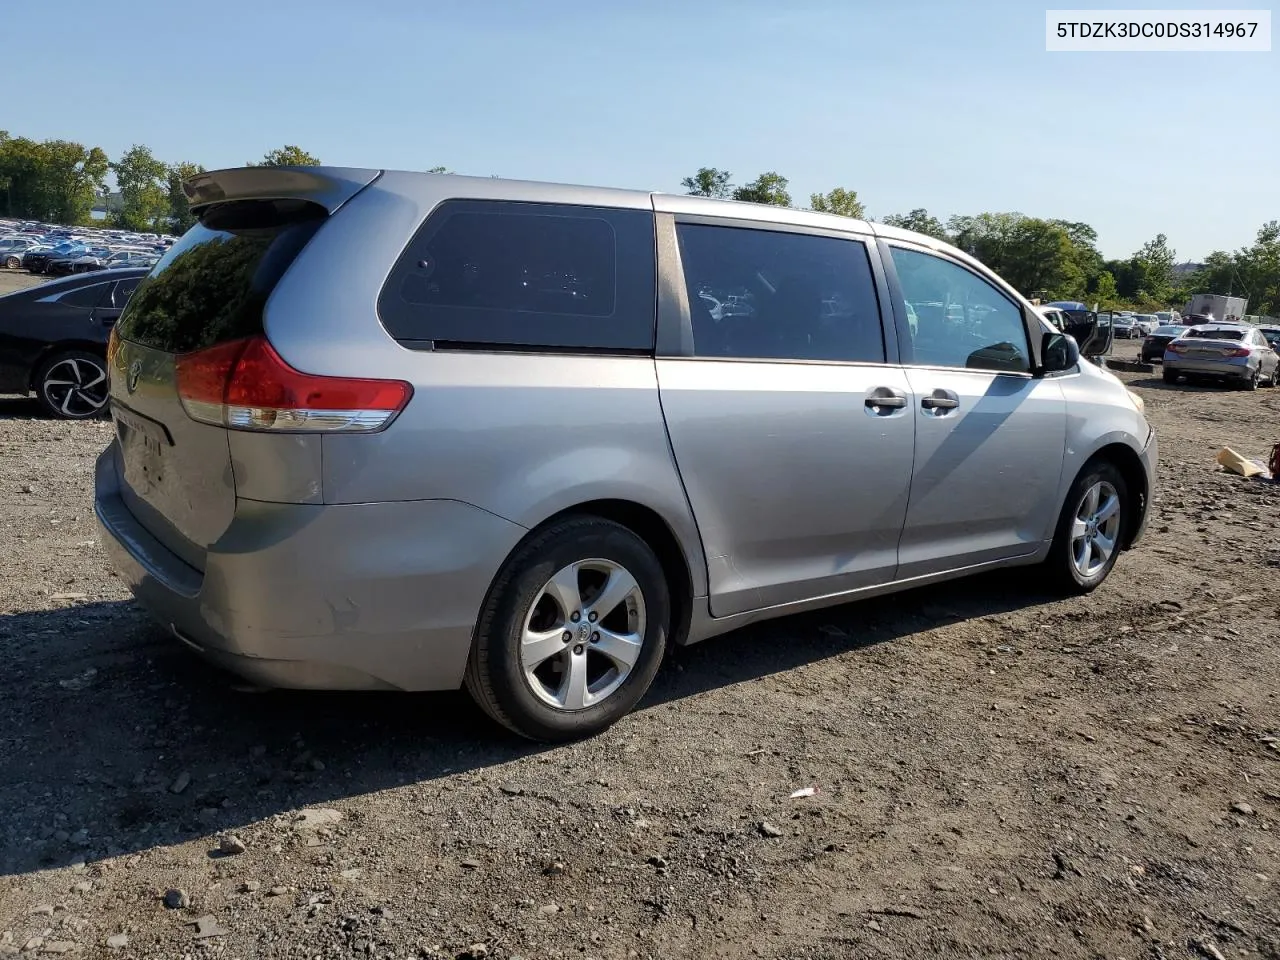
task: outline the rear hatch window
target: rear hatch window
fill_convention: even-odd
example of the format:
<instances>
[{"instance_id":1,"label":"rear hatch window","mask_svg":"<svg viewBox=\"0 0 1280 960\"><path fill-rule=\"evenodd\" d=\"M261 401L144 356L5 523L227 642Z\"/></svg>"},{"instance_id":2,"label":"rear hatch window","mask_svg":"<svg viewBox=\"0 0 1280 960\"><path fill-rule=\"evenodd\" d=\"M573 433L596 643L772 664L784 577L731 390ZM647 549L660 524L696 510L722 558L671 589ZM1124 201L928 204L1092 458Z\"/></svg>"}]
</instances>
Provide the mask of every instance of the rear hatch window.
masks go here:
<instances>
[{"instance_id":1,"label":"rear hatch window","mask_svg":"<svg viewBox=\"0 0 1280 960\"><path fill-rule=\"evenodd\" d=\"M287 269L326 218L325 209L301 200L231 202L211 209L160 260L148 278L139 286L117 328L121 338L170 354L186 353L263 332L263 309L268 297Z\"/></svg>"},{"instance_id":2,"label":"rear hatch window","mask_svg":"<svg viewBox=\"0 0 1280 960\"><path fill-rule=\"evenodd\" d=\"M118 337L109 355L111 405L118 438L117 468L123 501L135 518L171 551L197 570L203 570L207 548L227 529L235 514L236 491L226 427L193 419L179 396L177 370L188 354L263 334L263 307L286 270L324 221L325 209L303 201L254 201L227 202L204 212L201 221L181 238L136 289L116 326Z\"/></svg>"}]
</instances>

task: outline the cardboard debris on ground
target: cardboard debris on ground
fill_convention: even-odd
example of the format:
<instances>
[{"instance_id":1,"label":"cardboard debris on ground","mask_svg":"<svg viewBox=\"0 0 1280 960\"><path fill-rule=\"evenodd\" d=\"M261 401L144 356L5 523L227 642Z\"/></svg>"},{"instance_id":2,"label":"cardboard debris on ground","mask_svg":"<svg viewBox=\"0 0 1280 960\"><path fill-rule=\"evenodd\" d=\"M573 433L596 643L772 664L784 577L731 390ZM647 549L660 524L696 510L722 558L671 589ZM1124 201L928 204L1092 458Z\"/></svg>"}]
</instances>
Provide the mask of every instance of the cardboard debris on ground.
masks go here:
<instances>
[{"instance_id":1,"label":"cardboard debris on ground","mask_svg":"<svg viewBox=\"0 0 1280 960\"><path fill-rule=\"evenodd\" d=\"M1266 479L1271 479L1271 475L1267 468L1258 461L1250 460L1229 447L1224 447L1217 455L1216 460L1218 464L1228 471L1246 478L1259 477Z\"/></svg>"}]
</instances>

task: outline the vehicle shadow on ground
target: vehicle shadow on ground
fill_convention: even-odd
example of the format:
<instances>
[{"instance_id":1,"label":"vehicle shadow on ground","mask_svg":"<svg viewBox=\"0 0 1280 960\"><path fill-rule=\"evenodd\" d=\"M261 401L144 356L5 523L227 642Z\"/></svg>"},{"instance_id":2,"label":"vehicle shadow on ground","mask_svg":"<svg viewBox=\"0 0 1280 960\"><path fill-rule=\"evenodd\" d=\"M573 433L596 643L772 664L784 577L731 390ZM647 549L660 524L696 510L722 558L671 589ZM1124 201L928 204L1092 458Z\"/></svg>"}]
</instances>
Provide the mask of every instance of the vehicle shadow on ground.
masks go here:
<instances>
[{"instance_id":1,"label":"vehicle shadow on ground","mask_svg":"<svg viewBox=\"0 0 1280 960\"><path fill-rule=\"evenodd\" d=\"M127 854L214 835L312 805L330 805L363 794L503 765L543 751L564 749L525 742L492 725L464 694L251 693L168 637L132 604L124 601L0 616L0 654L6 662L6 694L0 704L0 876ZM730 685L751 681L955 621L1023 608L1047 600L1023 574L1007 572L760 624L674 652L640 709L647 710Z\"/></svg>"}]
</instances>

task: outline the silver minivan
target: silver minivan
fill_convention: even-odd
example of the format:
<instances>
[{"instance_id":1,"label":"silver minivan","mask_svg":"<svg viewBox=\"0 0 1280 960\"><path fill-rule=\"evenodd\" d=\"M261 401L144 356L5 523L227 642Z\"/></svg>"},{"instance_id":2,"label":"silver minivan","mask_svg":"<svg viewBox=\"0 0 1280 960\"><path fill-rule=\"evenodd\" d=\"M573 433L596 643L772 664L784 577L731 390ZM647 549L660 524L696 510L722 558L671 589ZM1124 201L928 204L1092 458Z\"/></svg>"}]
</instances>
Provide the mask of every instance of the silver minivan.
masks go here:
<instances>
[{"instance_id":1,"label":"silver minivan","mask_svg":"<svg viewBox=\"0 0 1280 960\"><path fill-rule=\"evenodd\" d=\"M1156 465L1156 441L1135 397L1008 285L970 257L930 237L832 215L694 197L403 172L328 168L252 168L203 173L186 186L198 223L163 257L132 297L109 347L110 393L116 436L96 465L96 510L113 563L142 604L189 647L266 687L437 691L465 686L493 718L531 739L560 740L601 731L641 700L670 644L688 644L761 620L1006 566L1043 564L1044 579L1077 593L1097 587L1144 528Z\"/></svg>"}]
</instances>

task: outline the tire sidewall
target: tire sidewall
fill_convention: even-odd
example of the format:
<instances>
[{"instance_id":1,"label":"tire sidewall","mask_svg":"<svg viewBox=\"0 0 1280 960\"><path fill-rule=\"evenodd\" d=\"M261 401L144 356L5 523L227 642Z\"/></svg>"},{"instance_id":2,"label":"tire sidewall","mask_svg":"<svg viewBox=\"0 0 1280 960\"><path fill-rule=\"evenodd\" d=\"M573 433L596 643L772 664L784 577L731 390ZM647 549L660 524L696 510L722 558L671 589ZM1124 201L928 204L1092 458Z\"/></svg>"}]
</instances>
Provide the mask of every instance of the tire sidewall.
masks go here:
<instances>
[{"instance_id":1,"label":"tire sidewall","mask_svg":"<svg viewBox=\"0 0 1280 960\"><path fill-rule=\"evenodd\" d=\"M1127 484L1121 472L1108 461L1086 465L1071 487L1061 513L1053 551L1053 562L1057 568L1056 573L1064 582L1074 586L1077 591L1088 592L1099 586L1111 572L1121 552L1120 544L1129 521L1130 498ZM1121 517L1117 545L1102 568L1091 577L1083 577L1074 565L1071 531L1078 509L1085 494L1092 486L1101 481L1106 481L1116 489L1120 502Z\"/></svg>"},{"instance_id":2,"label":"tire sidewall","mask_svg":"<svg viewBox=\"0 0 1280 960\"><path fill-rule=\"evenodd\" d=\"M487 643L491 688L502 710L523 735L542 740L574 739L599 732L632 710L648 689L663 659L669 626L670 600L663 570L655 555L639 537L620 525L601 520L567 524L548 539L539 538L511 559L510 577L499 576L497 583L505 585L492 600L494 611L487 637L476 637L476 643ZM519 653L525 619L543 587L557 571L572 563L593 558L612 560L627 569L639 585L645 605L646 629L641 655L624 683L602 702L579 711L560 711L536 697L524 675Z\"/></svg>"}]
</instances>

